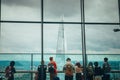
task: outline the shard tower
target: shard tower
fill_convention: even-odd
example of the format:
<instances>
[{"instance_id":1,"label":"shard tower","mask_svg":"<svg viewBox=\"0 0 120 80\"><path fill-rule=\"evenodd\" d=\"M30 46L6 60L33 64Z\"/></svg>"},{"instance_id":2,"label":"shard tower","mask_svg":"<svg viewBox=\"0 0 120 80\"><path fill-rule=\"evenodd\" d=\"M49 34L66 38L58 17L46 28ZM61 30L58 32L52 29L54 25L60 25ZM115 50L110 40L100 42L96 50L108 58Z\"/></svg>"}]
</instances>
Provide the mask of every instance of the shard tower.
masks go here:
<instances>
[{"instance_id":1,"label":"shard tower","mask_svg":"<svg viewBox=\"0 0 120 80\"><path fill-rule=\"evenodd\" d=\"M60 24L58 31L58 36L57 43L56 56L56 60L58 68L58 70L62 70L63 65L65 64L65 56L66 46L66 42L64 29L64 25L62 24ZM63 23L63 19L62 17L62 21Z\"/></svg>"}]
</instances>

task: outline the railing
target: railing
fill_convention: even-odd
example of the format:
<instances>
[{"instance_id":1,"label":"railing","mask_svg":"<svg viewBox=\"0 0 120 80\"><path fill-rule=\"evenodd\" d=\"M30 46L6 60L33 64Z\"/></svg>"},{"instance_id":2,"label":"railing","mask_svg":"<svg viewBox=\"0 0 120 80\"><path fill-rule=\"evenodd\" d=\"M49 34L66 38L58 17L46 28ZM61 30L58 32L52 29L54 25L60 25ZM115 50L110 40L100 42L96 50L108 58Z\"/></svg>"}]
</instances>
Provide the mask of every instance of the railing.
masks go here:
<instances>
[{"instance_id":1,"label":"railing","mask_svg":"<svg viewBox=\"0 0 120 80\"><path fill-rule=\"evenodd\" d=\"M38 71L35 70L17 70L15 74L15 80L34 80L35 73ZM111 70L110 75L111 73L111 80L120 80L120 70ZM63 78L64 74L63 71L58 71L58 76L59 76L61 80L64 80L64 76ZM4 78L5 72L3 71L0 72L2 78L4 79L2 80L5 80L5 76ZM47 71L47 80L49 80L49 74ZM74 79L75 80L75 76ZM74 75L75 75L75 74L74 73ZM62 76L61 77L61 75L62 75Z\"/></svg>"},{"instance_id":2,"label":"railing","mask_svg":"<svg viewBox=\"0 0 120 80\"><path fill-rule=\"evenodd\" d=\"M4 78L5 72L4 74L5 67L9 65L9 63L11 60L15 60L16 64L15 66L17 71L17 73L15 75L15 80L34 80L34 78L38 65L40 65L41 55L37 53L36 54L32 53L30 54L28 53L24 54L16 53L12 54L12 53L10 54L6 53L8 54L4 53L0 53L0 76L2 76ZM106 57L108 57L110 62L112 71L111 72L111 80L120 80L120 57L119 59L120 54L87 54L88 58L88 61L92 61L93 62L97 60L98 61L100 66L102 67L103 62L103 58ZM83 63L82 60L82 54L61 54L60 55L61 58L63 55L65 55L65 59L68 58L66 57L70 57L72 60L72 62L74 65L76 61L80 61L81 65ZM55 61L57 61L56 55L58 55L60 54L54 54L50 53L48 54L44 54L45 65L46 63L47 65L49 61L49 57L52 56L53 56ZM61 68L57 70L59 70L58 72L58 76L59 76L61 80L64 80L64 73L60 70L62 70L62 67L65 64L66 63L63 63L63 65L61 66L62 65L57 64L59 65L57 66ZM47 80L49 80L49 74L47 71ZM1 61L2 61L4 62L1 63ZM65 62L65 61L64 59L64 62ZM75 76L74 79L75 80ZM6 79L2 79L4 80Z\"/></svg>"}]
</instances>

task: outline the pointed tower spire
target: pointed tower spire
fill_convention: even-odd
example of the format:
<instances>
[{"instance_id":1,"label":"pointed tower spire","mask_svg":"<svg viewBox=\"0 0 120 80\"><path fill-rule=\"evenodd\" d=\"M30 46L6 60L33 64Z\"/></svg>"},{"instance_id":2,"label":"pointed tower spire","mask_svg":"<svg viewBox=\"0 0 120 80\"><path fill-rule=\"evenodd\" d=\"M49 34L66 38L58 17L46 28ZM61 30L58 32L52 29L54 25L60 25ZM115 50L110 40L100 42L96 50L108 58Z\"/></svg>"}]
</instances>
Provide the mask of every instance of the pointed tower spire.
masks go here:
<instances>
[{"instance_id":1,"label":"pointed tower spire","mask_svg":"<svg viewBox=\"0 0 120 80\"><path fill-rule=\"evenodd\" d=\"M56 62L59 63L58 66L58 70L61 70L62 69L61 66L62 68L65 63L65 54L66 46L65 35L64 28L64 24L60 24L59 26L58 33L57 45L56 54ZM61 16L62 20L61 19L62 23L64 19L64 15Z\"/></svg>"}]
</instances>

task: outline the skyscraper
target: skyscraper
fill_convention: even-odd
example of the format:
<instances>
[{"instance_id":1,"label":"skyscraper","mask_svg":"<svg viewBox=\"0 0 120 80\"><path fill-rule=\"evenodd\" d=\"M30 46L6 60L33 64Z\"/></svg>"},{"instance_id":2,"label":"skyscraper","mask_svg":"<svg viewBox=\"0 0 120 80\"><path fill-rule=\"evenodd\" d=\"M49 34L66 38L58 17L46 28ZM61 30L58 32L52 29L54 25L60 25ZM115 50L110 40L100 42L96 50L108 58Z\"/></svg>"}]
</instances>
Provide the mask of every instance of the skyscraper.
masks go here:
<instances>
[{"instance_id":1,"label":"skyscraper","mask_svg":"<svg viewBox=\"0 0 120 80\"><path fill-rule=\"evenodd\" d=\"M65 57L66 43L65 38L64 25L62 24L60 24L58 31L58 36L57 43L56 56L57 60L55 61L59 64L57 64L58 66L58 70L61 70L62 69L61 66L62 68L65 63ZM62 21L63 23L63 19L62 17Z\"/></svg>"}]
</instances>

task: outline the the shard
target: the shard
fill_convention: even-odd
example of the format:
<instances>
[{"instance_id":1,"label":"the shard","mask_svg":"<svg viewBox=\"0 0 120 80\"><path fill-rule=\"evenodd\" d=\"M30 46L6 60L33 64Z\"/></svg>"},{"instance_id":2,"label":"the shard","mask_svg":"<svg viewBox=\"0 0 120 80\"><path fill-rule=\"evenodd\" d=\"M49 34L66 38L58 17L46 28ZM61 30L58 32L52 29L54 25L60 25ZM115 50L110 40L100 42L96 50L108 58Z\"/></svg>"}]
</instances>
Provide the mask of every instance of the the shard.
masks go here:
<instances>
[{"instance_id":1,"label":"the shard","mask_svg":"<svg viewBox=\"0 0 120 80\"><path fill-rule=\"evenodd\" d=\"M65 63L65 58L66 44L65 34L64 25L62 24L59 25L58 34L57 44L56 55L56 59L58 60L56 60L58 68L58 70L62 70L62 68ZM63 21L63 16L62 18L62 23Z\"/></svg>"}]
</instances>

